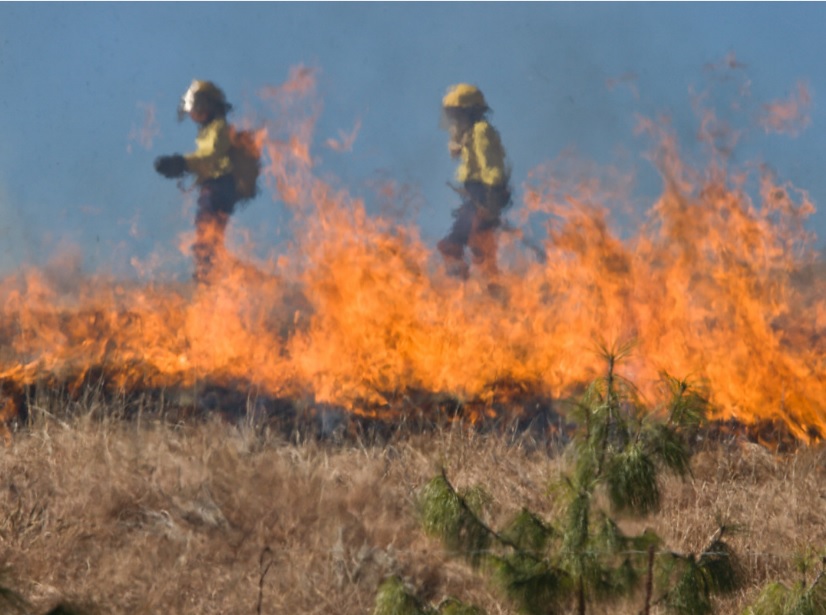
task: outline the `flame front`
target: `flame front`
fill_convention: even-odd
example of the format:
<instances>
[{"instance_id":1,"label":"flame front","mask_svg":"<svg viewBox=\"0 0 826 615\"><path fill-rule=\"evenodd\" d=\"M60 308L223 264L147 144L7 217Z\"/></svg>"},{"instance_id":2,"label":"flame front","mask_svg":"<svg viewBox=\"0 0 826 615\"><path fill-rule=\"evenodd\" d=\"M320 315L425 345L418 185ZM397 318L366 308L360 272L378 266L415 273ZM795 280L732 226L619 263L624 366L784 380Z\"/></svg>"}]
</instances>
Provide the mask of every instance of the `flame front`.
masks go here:
<instances>
[{"instance_id":1,"label":"flame front","mask_svg":"<svg viewBox=\"0 0 826 615\"><path fill-rule=\"evenodd\" d=\"M804 440L826 433L826 388L823 381L826 304L803 222L814 209L806 193L776 181L767 170L730 171L724 157L714 155L698 170L681 161L672 133L651 123L642 123L660 144L653 158L665 188L634 235L625 238L610 229L608 203L620 197L590 176L580 182L561 182L559 169L537 170L524 187L524 201L510 216L540 228L541 244L527 250L517 231L501 233L502 272L494 282L502 292L490 293L489 280L476 275L464 283L446 276L431 245L422 241L415 227L384 216L369 216L364 203L314 176L310 148L316 111L296 116L314 90L313 73L297 69L287 84L264 93L279 119L258 132L270 166L266 175L273 191L292 211L293 241L267 263L228 255L215 284L138 284L87 275L68 283L34 267L2 280L0 381L26 384L45 379L79 382L94 368L124 387L189 385L201 381L249 383L274 396L308 396L358 412L391 413L393 397L415 389L484 401L491 399L499 382L519 383L551 398L565 396L603 368L592 348L595 340L636 340L636 351L625 369L646 393L661 371L706 382L717 418L782 420Z\"/></svg>"}]
</instances>

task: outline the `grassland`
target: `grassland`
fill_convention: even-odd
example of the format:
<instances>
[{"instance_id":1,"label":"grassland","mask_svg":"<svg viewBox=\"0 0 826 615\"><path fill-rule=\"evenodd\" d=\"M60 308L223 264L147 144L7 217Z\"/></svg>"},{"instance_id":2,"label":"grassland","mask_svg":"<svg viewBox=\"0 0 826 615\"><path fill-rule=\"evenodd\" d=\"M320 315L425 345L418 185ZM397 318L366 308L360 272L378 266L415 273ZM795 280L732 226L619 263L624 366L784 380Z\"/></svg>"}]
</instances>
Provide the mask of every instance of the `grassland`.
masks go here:
<instances>
[{"instance_id":1,"label":"grassland","mask_svg":"<svg viewBox=\"0 0 826 615\"><path fill-rule=\"evenodd\" d=\"M491 520L494 524L525 505L551 520L555 506L545 487L565 470L567 462L560 444L509 432L481 433L458 424L415 434L402 430L380 440L339 431L323 438L289 435L243 421L231 424L218 416L176 423L147 416L125 420L93 400L67 410L59 404L34 406L28 423L0 453L0 563L8 567L4 583L28 600L32 613L42 613L65 600L100 613L240 613L370 614L378 585L388 574L398 574L433 604L452 594L493 614L516 613L492 586L420 531L414 509L417 490L443 466L457 488L481 483L492 498ZM795 555L808 549L826 549L826 448L811 447L778 457L760 446L733 438L701 443L693 461L691 480L665 479L663 509L643 523L660 534L670 549L686 553L701 548L721 518L741 528L731 538L747 580L743 590L719 603L718 613L740 613L767 580L796 581ZM624 614L639 613L641 602L635 599L609 611ZM626 520L627 527L640 530L640 521Z\"/></svg>"}]
</instances>

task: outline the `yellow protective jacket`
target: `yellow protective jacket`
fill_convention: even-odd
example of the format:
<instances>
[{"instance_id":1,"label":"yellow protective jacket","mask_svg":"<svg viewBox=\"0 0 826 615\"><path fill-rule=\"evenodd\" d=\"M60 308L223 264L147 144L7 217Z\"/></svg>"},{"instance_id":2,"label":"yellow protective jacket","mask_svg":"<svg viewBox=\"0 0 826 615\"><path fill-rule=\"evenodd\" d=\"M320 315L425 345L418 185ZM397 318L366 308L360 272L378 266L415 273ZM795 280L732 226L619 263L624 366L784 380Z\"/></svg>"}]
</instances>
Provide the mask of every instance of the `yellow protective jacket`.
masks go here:
<instances>
[{"instance_id":1,"label":"yellow protective jacket","mask_svg":"<svg viewBox=\"0 0 826 615\"><path fill-rule=\"evenodd\" d=\"M506 185L508 178L508 174L505 164L505 153L497 130L487 122L483 120L475 123L472 128L465 136L461 144L461 158L462 162L456 172L456 179L460 182L480 182L491 187L500 187Z\"/></svg>"},{"instance_id":2,"label":"yellow protective jacket","mask_svg":"<svg viewBox=\"0 0 826 615\"><path fill-rule=\"evenodd\" d=\"M231 143L229 126L225 118L218 118L201 127L196 138L196 151L184 155L187 170L196 175L197 183L199 183L231 173L233 169L230 157L230 151Z\"/></svg>"}]
</instances>

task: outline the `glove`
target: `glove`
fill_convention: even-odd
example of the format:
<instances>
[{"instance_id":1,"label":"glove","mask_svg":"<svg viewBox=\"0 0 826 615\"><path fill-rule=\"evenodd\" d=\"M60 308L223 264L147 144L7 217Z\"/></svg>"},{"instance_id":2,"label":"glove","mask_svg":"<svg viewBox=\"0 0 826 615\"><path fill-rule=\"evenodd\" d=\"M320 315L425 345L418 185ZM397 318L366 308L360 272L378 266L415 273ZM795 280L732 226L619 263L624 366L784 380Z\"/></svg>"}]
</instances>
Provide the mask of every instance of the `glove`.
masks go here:
<instances>
[{"instance_id":1,"label":"glove","mask_svg":"<svg viewBox=\"0 0 826 615\"><path fill-rule=\"evenodd\" d=\"M155 159L154 164L155 170L160 174L168 178L177 178L182 176L186 170L186 163L184 157L178 154L170 156L161 156Z\"/></svg>"}]
</instances>

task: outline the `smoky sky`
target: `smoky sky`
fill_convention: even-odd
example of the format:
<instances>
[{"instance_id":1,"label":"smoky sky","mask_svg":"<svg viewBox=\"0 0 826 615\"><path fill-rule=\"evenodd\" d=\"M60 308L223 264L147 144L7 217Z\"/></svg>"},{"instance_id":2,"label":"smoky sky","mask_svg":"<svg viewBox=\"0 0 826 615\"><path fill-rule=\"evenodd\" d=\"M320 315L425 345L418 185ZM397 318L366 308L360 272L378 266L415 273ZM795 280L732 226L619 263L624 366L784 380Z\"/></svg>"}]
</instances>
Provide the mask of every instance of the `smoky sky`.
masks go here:
<instances>
[{"instance_id":1,"label":"smoky sky","mask_svg":"<svg viewBox=\"0 0 826 615\"><path fill-rule=\"evenodd\" d=\"M471 82L483 89L511 162L516 198L532 170L569 152L600 165L625 165L637 175L636 197L643 205L656 197L660 180L643 155L649 145L634 130L640 117L667 116L683 147L695 150L698 124L694 103L701 92L714 90L706 100L725 119L755 128L760 105L788 97L800 82L807 83L812 99L810 124L796 137L753 130L741 143L736 160L769 164L783 178L808 191L819 208L826 199L826 182L820 169L826 143L819 97L826 89L824 41L819 31L826 11L822 4L505 3L350 3L0 4L0 231L0 266L5 272L25 262L42 263L62 244L79 244L85 268L131 272L133 259L163 254L173 268L185 269L189 258L176 248L177 235L191 228L191 198L152 171L154 156L192 150L195 126L175 121L175 104L193 78L214 80L224 89L239 115L263 87L281 84L295 65L317 69L320 111L313 146L319 175L369 201L377 179L393 179L418 203L416 222L431 244L448 229L456 197L445 185L455 171L439 123L439 101L450 83ZM233 227L249 229L265 251L288 234L289 215L276 197L266 193L233 219ZM323 145L358 126L351 150L338 152ZM135 137L135 129L145 127L147 108L154 110L154 132L148 140ZM821 238L826 235L826 214L818 212L809 223ZM745 92L748 99L735 109L730 101ZM738 67L726 71L725 58L737 57Z\"/></svg>"}]
</instances>

